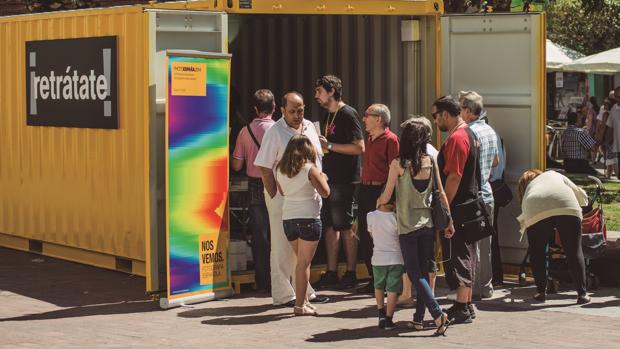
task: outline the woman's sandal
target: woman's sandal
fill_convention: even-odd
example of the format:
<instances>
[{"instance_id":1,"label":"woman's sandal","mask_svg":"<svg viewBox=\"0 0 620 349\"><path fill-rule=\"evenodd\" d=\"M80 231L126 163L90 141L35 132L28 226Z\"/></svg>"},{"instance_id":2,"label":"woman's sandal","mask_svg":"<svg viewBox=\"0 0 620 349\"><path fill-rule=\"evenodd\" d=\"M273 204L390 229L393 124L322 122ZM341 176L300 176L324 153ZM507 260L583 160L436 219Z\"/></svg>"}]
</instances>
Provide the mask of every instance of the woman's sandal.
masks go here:
<instances>
[{"instance_id":1,"label":"woman's sandal","mask_svg":"<svg viewBox=\"0 0 620 349\"><path fill-rule=\"evenodd\" d=\"M317 316L318 314L316 311L305 305L301 306L294 306L294 315L297 316Z\"/></svg>"},{"instance_id":2,"label":"woman's sandal","mask_svg":"<svg viewBox=\"0 0 620 349\"><path fill-rule=\"evenodd\" d=\"M435 335L438 336L440 335L445 336L445 333L448 328L450 324L450 322L447 314L442 312L439 319L442 321L436 326L438 326L436 332L435 330Z\"/></svg>"},{"instance_id":3,"label":"woman's sandal","mask_svg":"<svg viewBox=\"0 0 620 349\"><path fill-rule=\"evenodd\" d=\"M421 322L412 321L407 323L407 327L416 331L420 331L424 330L424 326L422 322Z\"/></svg>"},{"instance_id":4,"label":"woman's sandal","mask_svg":"<svg viewBox=\"0 0 620 349\"><path fill-rule=\"evenodd\" d=\"M305 303L304 306L313 310L316 310L317 309L316 306L315 306L312 304L308 302L309 303Z\"/></svg>"}]
</instances>

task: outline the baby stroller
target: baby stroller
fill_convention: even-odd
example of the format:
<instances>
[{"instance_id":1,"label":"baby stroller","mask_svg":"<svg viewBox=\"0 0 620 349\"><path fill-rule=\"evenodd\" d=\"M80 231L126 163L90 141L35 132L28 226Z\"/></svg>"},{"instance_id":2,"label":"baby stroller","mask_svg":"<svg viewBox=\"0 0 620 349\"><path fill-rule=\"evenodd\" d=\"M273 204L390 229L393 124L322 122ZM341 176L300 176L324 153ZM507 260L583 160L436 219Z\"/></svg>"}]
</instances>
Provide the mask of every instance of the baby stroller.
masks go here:
<instances>
[{"instance_id":1,"label":"baby stroller","mask_svg":"<svg viewBox=\"0 0 620 349\"><path fill-rule=\"evenodd\" d=\"M603 208L602 194L604 190L602 183L597 177L591 176L586 177L596 183L596 188L590 198L588 206L583 207L582 232L582 238L581 240L586 269L586 286L588 290L594 289L598 288L600 282L598 276L591 272L591 260L595 259L601 256L606 246L607 231ZM556 293L560 283L567 283L571 281L571 277L568 268L567 260L562 248L558 233L556 232L554 242L550 243L548 254L548 274L547 293ZM526 286L526 277L525 268L528 264L529 252L528 252L522 262L520 267L519 276L519 286Z\"/></svg>"}]
</instances>

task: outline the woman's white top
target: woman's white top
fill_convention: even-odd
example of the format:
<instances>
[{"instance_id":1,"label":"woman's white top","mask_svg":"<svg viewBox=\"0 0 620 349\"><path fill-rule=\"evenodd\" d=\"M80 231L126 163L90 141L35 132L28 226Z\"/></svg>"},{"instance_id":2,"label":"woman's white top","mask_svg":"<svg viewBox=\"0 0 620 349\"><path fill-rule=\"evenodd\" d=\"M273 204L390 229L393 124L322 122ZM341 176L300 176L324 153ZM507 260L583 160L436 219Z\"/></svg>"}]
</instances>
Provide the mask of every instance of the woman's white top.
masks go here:
<instances>
[{"instance_id":1,"label":"woman's white top","mask_svg":"<svg viewBox=\"0 0 620 349\"><path fill-rule=\"evenodd\" d=\"M541 174L529 183L525 191L521 206L522 213L517 219L520 224L522 234L529 227L542 220L553 216L566 215L582 218L582 211L581 206L587 205L588 201L588 197L584 190L580 188L566 177L559 173L554 171L548 171Z\"/></svg>"},{"instance_id":2,"label":"woman's white top","mask_svg":"<svg viewBox=\"0 0 620 349\"><path fill-rule=\"evenodd\" d=\"M306 163L299 173L291 179L278 170L277 171L276 178L283 193L283 209L282 220L305 218L319 219L322 201L320 196L312 184L309 179L309 171L315 165L311 163Z\"/></svg>"}]
</instances>

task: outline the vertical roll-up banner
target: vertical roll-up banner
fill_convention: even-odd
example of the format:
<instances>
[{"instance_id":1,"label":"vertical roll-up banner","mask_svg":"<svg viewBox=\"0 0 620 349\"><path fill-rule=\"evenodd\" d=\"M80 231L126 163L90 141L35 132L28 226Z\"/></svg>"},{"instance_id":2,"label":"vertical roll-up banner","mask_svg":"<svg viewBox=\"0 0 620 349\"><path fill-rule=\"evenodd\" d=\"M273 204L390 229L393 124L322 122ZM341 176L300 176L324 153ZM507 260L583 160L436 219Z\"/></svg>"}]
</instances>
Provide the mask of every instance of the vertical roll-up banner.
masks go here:
<instances>
[{"instance_id":1,"label":"vertical roll-up banner","mask_svg":"<svg viewBox=\"0 0 620 349\"><path fill-rule=\"evenodd\" d=\"M193 51L167 51L166 148L167 264L167 298L160 299L160 307L166 308L226 297L232 295L228 250L229 238L228 203L229 160L228 155L228 123L230 72L230 55L205 53Z\"/></svg>"}]
</instances>

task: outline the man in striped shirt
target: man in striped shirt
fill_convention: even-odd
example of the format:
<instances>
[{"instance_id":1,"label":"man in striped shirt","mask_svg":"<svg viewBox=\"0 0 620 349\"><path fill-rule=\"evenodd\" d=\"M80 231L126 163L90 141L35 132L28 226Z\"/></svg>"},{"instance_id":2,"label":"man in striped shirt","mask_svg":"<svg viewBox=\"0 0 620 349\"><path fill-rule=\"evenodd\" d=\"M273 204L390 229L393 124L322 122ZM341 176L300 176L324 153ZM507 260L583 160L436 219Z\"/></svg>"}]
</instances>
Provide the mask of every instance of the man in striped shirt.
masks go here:
<instances>
[{"instance_id":1,"label":"man in striped shirt","mask_svg":"<svg viewBox=\"0 0 620 349\"><path fill-rule=\"evenodd\" d=\"M492 216L493 218L494 204L492 189L489 180L492 167L498 166L499 158L498 142L496 132L481 117L483 110L483 104L482 97L477 93L473 91L463 91L459 93L459 99L461 111L461 116L475 135L479 143L479 164L481 175L480 181L481 187L481 195L485 203L486 209L490 219L490 224L493 225ZM493 295L492 275L491 236L476 242L476 254L474 258L474 279L472 285L472 293L474 298L489 298Z\"/></svg>"},{"instance_id":2,"label":"man in striped shirt","mask_svg":"<svg viewBox=\"0 0 620 349\"><path fill-rule=\"evenodd\" d=\"M598 175L598 172L589 164L587 159L590 151L595 146L595 141L585 129L579 128L575 125L578 117L576 112L571 111L567 115L568 126L563 134L561 147L564 160L564 169L569 173L581 173L594 175Z\"/></svg>"}]
</instances>

